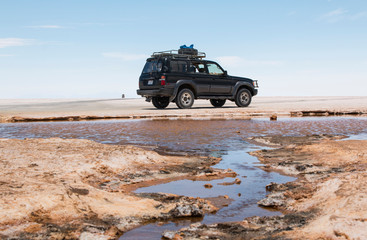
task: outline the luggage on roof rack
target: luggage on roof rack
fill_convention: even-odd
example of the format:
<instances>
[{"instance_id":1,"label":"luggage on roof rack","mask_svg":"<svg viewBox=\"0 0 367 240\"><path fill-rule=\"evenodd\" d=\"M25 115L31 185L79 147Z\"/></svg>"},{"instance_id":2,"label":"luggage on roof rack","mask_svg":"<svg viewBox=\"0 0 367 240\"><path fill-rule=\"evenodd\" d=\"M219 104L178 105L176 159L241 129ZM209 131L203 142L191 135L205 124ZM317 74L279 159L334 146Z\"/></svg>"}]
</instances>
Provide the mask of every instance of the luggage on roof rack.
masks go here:
<instances>
[{"instance_id":1,"label":"luggage on roof rack","mask_svg":"<svg viewBox=\"0 0 367 240\"><path fill-rule=\"evenodd\" d=\"M198 50L193 48L180 48L178 51L179 54L194 55L198 55Z\"/></svg>"},{"instance_id":2,"label":"luggage on roof rack","mask_svg":"<svg viewBox=\"0 0 367 240\"><path fill-rule=\"evenodd\" d=\"M169 50L165 51L155 52L151 55L151 57L156 58L160 57L169 56L175 58L184 58L197 59L201 59L206 57L206 54L203 52L198 52L198 50L197 49L189 48L181 48L178 50Z\"/></svg>"}]
</instances>

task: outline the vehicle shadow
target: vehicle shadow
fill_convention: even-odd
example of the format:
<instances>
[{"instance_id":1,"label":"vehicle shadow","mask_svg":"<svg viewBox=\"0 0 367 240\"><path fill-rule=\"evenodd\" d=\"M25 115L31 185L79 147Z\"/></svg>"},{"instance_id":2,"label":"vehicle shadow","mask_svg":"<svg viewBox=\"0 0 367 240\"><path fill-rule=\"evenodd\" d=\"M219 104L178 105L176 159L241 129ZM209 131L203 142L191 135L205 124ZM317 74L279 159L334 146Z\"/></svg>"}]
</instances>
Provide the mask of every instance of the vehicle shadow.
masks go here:
<instances>
[{"instance_id":1,"label":"vehicle shadow","mask_svg":"<svg viewBox=\"0 0 367 240\"><path fill-rule=\"evenodd\" d=\"M192 107L189 109L180 109L177 107L171 107L163 109L158 109L154 107L144 108L141 110L153 110L162 111L183 110L187 110L204 109L211 109L215 110L216 109L243 109L254 108L251 106L240 108L236 106L225 106L218 108L217 108L210 106L206 107L202 106L199 107Z\"/></svg>"}]
</instances>

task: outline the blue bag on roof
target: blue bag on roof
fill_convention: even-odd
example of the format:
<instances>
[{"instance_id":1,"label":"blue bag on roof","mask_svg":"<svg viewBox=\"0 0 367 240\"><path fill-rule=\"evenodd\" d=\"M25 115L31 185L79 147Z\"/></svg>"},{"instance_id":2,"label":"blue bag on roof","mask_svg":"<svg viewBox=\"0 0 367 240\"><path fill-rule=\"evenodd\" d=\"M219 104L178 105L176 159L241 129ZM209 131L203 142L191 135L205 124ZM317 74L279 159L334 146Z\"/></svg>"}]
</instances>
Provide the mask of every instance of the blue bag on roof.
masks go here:
<instances>
[{"instance_id":1,"label":"blue bag on roof","mask_svg":"<svg viewBox=\"0 0 367 240\"><path fill-rule=\"evenodd\" d=\"M189 46L184 45L180 46L180 49L187 49L188 48L193 49L194 48L194 44L192 44Z\"/></svg>"},{"instance_id":2,"label":"blue bag on roof","mask_svg":"<svg viewBox=\"0 0 367 240\"><path fill-rule=\"evenodd\" d=\"M198 50L194 48L194 44L189 45L191 46L182 45L178 51L179 54L192 55L196 55L198 54Z\"/></svg>"}]
</instances>

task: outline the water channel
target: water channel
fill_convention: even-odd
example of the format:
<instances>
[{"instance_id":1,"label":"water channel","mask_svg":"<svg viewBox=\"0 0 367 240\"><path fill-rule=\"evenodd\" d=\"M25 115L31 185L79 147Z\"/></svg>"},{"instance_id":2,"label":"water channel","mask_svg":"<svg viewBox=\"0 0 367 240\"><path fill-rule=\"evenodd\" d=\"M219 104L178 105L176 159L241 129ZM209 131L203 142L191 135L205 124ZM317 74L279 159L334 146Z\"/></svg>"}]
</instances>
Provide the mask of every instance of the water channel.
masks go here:
<instances>
[{"instance_id":1,"label":"water channel","mask_svg":"<svg viewBox=\"0 0 367 240\"><path fill-rule=\"evenodd\" d=\"M260 164L256 158L247 153L261 148L246 141L248 137L277 135L290 136L300 136L314 134L350 135L354 139L358 139L362 136L367 136L367 117L315 117L313 118L282 118L277 121L271 121L267 119L237 120L134 120L112 121L62 122L27 123L16 123L0 124L0 138L47 138L54 137L88 139L107 144L132 144L145 146L163 153L196 154L203 154L221 156L223 161L213 167L225 169L230 168L236 172L242 183L230 185L219 185L224 182L232 182L235 178L228 178L210 181L199 181L183 180L137 189L136 193L151 192L162 192L204 198L226 195L233 200L228 206L221 209L215 214L209 214L199 219L185 219L172 222L152 223L133 230L124 234L120 239L160 239L162 232L167 229L172 230L179 229L193 222L199 221L207 224L219 222L238 221L250 216L267 216L281 213L258 207L256 203L266 195L265 186L271 182L281 183L295 180L294 178L276 173L263 171L259 168ZM205 183L213 184L213 188L204 188Z\"/></svg>"},{"instance_id":2,"label":"water channel","mask_svg":"<svg viewBox=\"0 0 367 240\"><path fill-rule=\"evenodd\" d=\"M199 221L206 224L234 221L242 221L245 217L256 216L262 216L279 215L280 212L262 208L257 205L257 201L266 195L265 186L271 182L283 183L295 180L295 178L281 175L277 173L264 171L257 167L261 165L256 158L246 152L260 149L254 146L250 146L245 149L236 151L228 151L222 155L222 161L213 167L223 169L231 168L235 170L241 182L240 184L226 185L220 185L223 183L233 182L234 178L230 178L208 181L199 181L183 180L137 189L136 193L153 192L161 192L203 198L214 197L226 195L233 200L228 206L221 209L215 214L209 214L200 219L191 219L191 221L184 220L172 222L159 222L146 225L128 232L121 237L120 240L145 239L160 239L161 235L164 230L178 230L194 222ZM205 188L203 184L211 184L213 188Z\"/></svg>"}]
</instances>

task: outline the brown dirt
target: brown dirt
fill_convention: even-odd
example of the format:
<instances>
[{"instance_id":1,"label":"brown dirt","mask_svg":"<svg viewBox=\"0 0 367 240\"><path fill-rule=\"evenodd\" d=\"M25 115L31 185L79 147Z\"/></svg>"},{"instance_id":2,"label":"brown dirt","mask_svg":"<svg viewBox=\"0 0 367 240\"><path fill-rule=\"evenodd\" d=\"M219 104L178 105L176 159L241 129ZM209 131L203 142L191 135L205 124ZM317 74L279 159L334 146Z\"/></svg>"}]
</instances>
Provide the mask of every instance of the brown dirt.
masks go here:
<instances>
[{"instance_id":1,"label":"brown dirt","mask_svg":"<svg viewBox=\"0 0 367 240\"><path fill-rule=\"evenodd\" d=\"M52 139L26 139L22 140L0 139L0 238L31 239L116 239L123 232L150 221L186 217L200 217L230 203L231 199L224 197L210 200L213 204L203 199L166 194L134 194L129 191L137 187L184 178L199 179L219 178L226 175L236 176L232 170L222 171L210 168L221 159L204 157L164 156L152 151L132 146L121 146L100 144L89 140L66 140L54 138ZM278 148L253 152L264 165L264 170L275 171L298 177L297 181L284 184L271 183L266 187L270 194L264 199L260 200L258 204L265 207L278 209L284 212L283 216L247 218L240 222L215 224L211 225L195 224L176 232L167 232L163 235L170 239L199 239L204 238L227 239L367 239L367 188L364 184L367 180L367 141L355 140L341 140L341 136L314 135L301 137L288 137L278 136L251 138L253 142Z\"/></svg>"},{"instance_id":2,"label":"brown dirt","mask_svg":"<svg viewBox=\"0 0 367 240\"><path fill-rule=\"evenodd\" d=\"M284 216L266 217L255 217L247 218L240 222L226 223L209 225L199 224L194 224L177 232L166 232L167 237L174 236L178 239L201 239L205 237L216 237L216 239L367 239L367 189L366 185L367 177L367 141L357 140L335 141L334 137L326 136L286 137L277 136L273 137L266 137L252 138L251 140L262 144L266 143L279 148L270 150L263 150L251 153L259 158L261 162L265 164L264 169L278 171L298 177L298 181L282 184L271 183L267 187L269 195L257 203L261 206L278 209L284 212Z\"/></svg>"},{"instance_id":3,"label":"brown dirt","mask_svg":"<svg viewBox=\"0 0 367 240\"><path fill-rule=\"evenodd\" d=\"M314 186L311 197L302 198L287 207L289 209L295 211L307 211L314 208L318 209L318 214L310 223L305 226L290 233L289 236L295 236L298 238L306 237L315 239L319 238L344 239L367 239L367 189L366 185L367 177L367 141L325 141L317 144L301 147L298 151L302 153L307 153L311 155L309 164L325 168L325 172L316 178L312 177L308 177L308 182Z\"/></svg>"},{"instance_id":4,"label":"brown dirt","mask_svg":"<svg viewBox=\"0 0 367 240\"><path fill-rule=\"evenodd\" d=\"M218 209L205 200L168 194L134 194L127 191L144 182L150 182L158 180L162 182L185 177L199 178L212 177L220 178L223 172L209 167L221 159L205 157L164 156L152 151L132 146L106 145L87 140L80 140L52 138L53 139L0 139L0 238L69 239L80 238L87 239L93 236L98 236L102 239L114 239L123 232L153 219L167 219L176 217L201 216L206 212L212 212ZM229 170L223 171L224 175L235 174Z\"/></svg>"}]
</instances>

